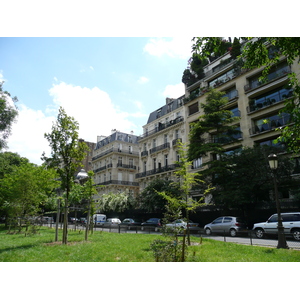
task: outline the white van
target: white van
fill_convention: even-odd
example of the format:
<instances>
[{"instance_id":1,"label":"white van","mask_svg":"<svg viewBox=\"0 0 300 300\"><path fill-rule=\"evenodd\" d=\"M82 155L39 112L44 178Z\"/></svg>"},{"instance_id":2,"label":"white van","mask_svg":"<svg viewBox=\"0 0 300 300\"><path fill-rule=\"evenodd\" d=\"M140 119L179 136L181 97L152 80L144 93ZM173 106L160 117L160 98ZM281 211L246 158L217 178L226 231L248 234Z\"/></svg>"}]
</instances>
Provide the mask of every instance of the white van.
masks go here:
<instances>
[{"instance_id":1,"label":"white van","mask_svg":"<svg viewBox=\"0 0 300 300\"><path fill-rule=\"evenodd\" d=\"M102 214L94 214L93 217L93 222L95 226L103 226L106 221L106 215Z\"/></svg>"}]
</instances>

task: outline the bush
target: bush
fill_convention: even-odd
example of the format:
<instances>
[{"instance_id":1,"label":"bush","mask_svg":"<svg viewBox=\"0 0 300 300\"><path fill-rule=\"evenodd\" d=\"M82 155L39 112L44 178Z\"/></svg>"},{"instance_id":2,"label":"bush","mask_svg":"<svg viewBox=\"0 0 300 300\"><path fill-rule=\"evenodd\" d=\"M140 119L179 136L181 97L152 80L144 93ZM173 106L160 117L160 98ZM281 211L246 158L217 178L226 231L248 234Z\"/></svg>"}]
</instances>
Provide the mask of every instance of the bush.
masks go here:
<instances>
[{"instance_id":1,"label":"bush","mask_svg":"<svg viewBox=\"0 0 300 300\"><path fill-rule=\"evenodd\" d=\"M150 247L153 252L155 259L156 262L176 262L183 261L185 260L186 246L185 244L183 248L182 243L178 243L177 237L176 240L170 240L164 241L159 239L155 240L151 243ZM184 255L182 255L182 251L184 247Z\"/></svg>"}]
</instances>

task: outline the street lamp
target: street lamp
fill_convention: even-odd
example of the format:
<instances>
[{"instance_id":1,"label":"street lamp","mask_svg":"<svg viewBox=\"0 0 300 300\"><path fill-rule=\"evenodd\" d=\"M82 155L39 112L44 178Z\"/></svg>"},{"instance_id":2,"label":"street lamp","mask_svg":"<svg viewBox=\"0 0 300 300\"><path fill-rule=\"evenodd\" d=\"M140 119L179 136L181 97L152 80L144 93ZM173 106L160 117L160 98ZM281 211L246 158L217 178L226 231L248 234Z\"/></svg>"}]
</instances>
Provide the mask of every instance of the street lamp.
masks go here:
<instances>
[{"instance_id":1,"label":"street lamp","mask_svg":"<svg viewBox=\"0 0 300 300\"><path fill-rule=\"evenodd\" d=\"M278 220L278 227L277 225L278 231L278 243L277 248L283 248L288 249L288 245L287 245L284 233L284 228L282 224L281 211L278 195L277 178L276 173L278 166L278 159L276 155L275 154L271 154L268 156L269 164L273 174L274 188L274 194L276 203Z\"/></svg>"}]
</instances>

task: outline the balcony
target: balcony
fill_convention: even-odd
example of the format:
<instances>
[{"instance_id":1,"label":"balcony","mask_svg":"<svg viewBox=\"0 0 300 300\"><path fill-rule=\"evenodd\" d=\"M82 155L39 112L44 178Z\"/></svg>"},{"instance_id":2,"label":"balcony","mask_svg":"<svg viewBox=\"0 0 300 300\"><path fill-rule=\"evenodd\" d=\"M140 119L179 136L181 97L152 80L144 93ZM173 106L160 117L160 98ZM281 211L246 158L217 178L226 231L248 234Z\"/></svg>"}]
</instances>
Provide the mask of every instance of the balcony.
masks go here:
<instances>
[{"instance_id":1,"label":"balcony","mask_svg":"<svg viewBox=\"0 0 300 300\"><path fill-rule=\"evenodd\" d=\"M168 122L164 124L165 123L159 123L159 126L156 128L152 130L145 133L139 137L139 140L152 135L167 128L177 124L181 122L183 122L184 118L181 116L175 119Z\"/></svg>"},{"instance_id":2,"label":"balcony","mask_svg":"<svg viewBox=\"0 0 300 300\"><path fill-rule=\"evenodd\" d=\"M148 155L148 151L146 150L145 150L141 152L141 157L146 156Z\"/></svg>"},{"instance_id":3,"label":"balcony","mask_svg":"<svg viewBox=\"0 0 300 300\"><path fill-rule=\"evenodd\" d=\"M111 185L111 184L115 185L119 185L134 186L139 186L139 183L137 182L124 181L118 180L108 180L110 181L106 181L101 183L96 184L96 186L99 185Z\"/></svg>"},{"instance_id":4,"label":"balcony","mask_svg":"<svg viewBox=\"0 0 300 300\"><path fill-rule=\"evenodd\" d=\"M161 173L169 171L171 171L175 170L178 166L177 164L171 164L173 165L169 165L162 167L157 168L147 171L136 174L136 179L145 177Z\"/></svg>"},{"instance_id":5,"label":"balcony","mask_svg":"<svg viewBox=\"0 0 300 300\"><path fill-rule=\"evenodd\" d=\"M230 91L223 96L224 97L228 97L228 102L232 101L237 98L238 98L238 90L232 90Z\"/></svg>"},{"instance_id":6,"label":"balcony","mask_svg":"<svg viewBox=\"0 0 300 300\"><path fill-rule=\"evenodd\" d=\"M290 117L288 114L278 118L277 119L273 119L270 121L263 124L257 125L253 126L255 127L250 128L250 135L253 135L263 133L274 129L279 127L284 126L290 123Z\"/></svg>"},{"instance_id":7,"label":"balcony","mask_svg":"<svg viewBox=\"0 0 300 300\"><path fill-rule=\"evenodd\" d=\"M251 91L261 86L269 83L280 78L285 76L290 73L291 73L291 70L289 66L286 66L269 74L267 76L265 81L259 81L259 79L258 78L253 80L248 84L244 86L244 90L246 93Z\"/></svg>"},{"instance_id":8,"label":"balcony","mask_svg":"<svg viewBox=\"0 0 300 300\"><path fill-rule=\"evenodd\" d=\"M108 167L104 166L99 168L98 168L94 170L94 173L96 173L106 169Z\"/></svg>"},{"instance_id":9,"label":"balcony","mask_svg":"<svg viewBox=\"0 0 300 300\"><path fill-rule=\"evenodd\" d=\"M182 138L177 138L172 141L172 145L173 147L178 146L181 142L182 144Z\"/></svg>"},{"instance_id":10,"label":"balcony","mask_svg":"<svg viewBox=\"0 0 300 300\"><path fill-rule=\"evenodd\" d=\"M210 139L210 143L228 144L231 143L235 142L243 138L242 135L242 131L231 136L228 135L214 136Z\"/></svg>"},{"instance_id":11,"label":"balcony","mask_svg":"<svg viewBox=\"0 0 300 300\"><path fill-rule=\"evenodd\" d=\"M117 168L121 168L130 169L136 170L136 166L124 164L122 163L117 163Z\"/></svg>"},{"instance_id":12,"label":"balcony","mask_svg":"<svg viewBox=\"0 0 300 300\"><path fill-rule=\"evenodd\" d=\"M256 112L254 111L260 110L264 108L268 107L274 104L285 100L293 96L293 92L290 88L290 90L282 89L284 90L280 90L277 94L273 94L272 96L268 96L260 98L260 99L255 101L249 102L249 107L247 107L247 113Z\"/></svg>"},{"instance_id":13,"label":"balcony","mask_svg":"<svg viewBox=\"0 0 300 300\"><path fill-rule=\"evenodd\" d=\"M115 148L110 148L112 149L108 149L108 150L101 153L96 156L93 157L92 160L93 161L104 156L113 152L118 153L128 154L138 156L139 154L139 153L134 151L121 149Z\"/></svg>"},{"instance_id":14,"label":"balcony","mask_svg":"<svg viewBox=\"0 0 300 300\"><path fill-rule=\"evenodd\" d=\"M170 147L170 143L168 142L166 143L165 143L159 146L153 148L149 150L149 153L152 154L159 151L166 149L169 149Z\"/></svg>"}]
</instances>

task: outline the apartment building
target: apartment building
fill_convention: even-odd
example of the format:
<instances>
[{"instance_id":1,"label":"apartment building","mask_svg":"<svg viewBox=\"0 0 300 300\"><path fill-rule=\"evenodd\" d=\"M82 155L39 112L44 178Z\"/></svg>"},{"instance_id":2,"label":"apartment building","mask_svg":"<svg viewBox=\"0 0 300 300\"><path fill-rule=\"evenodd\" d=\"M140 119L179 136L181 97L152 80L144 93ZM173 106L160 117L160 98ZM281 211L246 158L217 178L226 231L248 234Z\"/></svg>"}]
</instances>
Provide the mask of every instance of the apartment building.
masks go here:
<instances>
[{"instance_id":1,"label":"apartment building","mask_svg":"<svg viewBox=\"0 0 300 300\"><path fill-rule=\"evenodd\" d=\"M87 172L93 169L92 167L92 163L93 151L95 147L96 144L93 142L89 142L82 139L80 139L80 142L84 142L88 147L88 150L86 151L86 155L83 161L82 160L83 167L78 168L77 173L83 168L86 172Z\"/></svg>"},{"instance_id":2,"label":"apartment building","mask_svg":"<svg viewBox=\"0 0 300 300\"><path fill-rule=\"evenodd\" d=\"M195 122L203 112L200 107L200 103L205 103L207 88L214 88L224 92L229 101L226 106L226 109L231 110L234 116L241 117L235 124L241 133L232 140L224 140L223 147L228 152L244 147L251 147L265 144L276 147L280 147L284 149L284 145L279 143L275 144L274 140L279 136L279 132L275 129L285 125L289 122L289 118L288 114L278 112L284 107L284 100L292 96L294 91L288 86L288 74L292 72L299 73L299 66L297 62L290 67L284 58L275 66L271 70L264 84L259 81L263 68L252 70L245 70L238 68L228 52L218 59L209 64L205 68L205 77L201 80L195 83L190 86L186 86L186 98L184 99L185 113L185 132L188 134L191 123ZM201 168L201 163L215 158L208 156L199 159L197 166ZM207 134L212 141L217 139L213 131Z\"/></svg>"},{"instance_id":3,"label":"apartment building","mask_svg":"<svg viewBox=\"0 0 300 300\"><path fill-rule=\"evenodd\" d=\"M115 193L120 192L125 192L133 196L137 195L139 191L139 184L136 182L135 177L138 168L139 158L138 137L131 132L130 134L125 133L115 130L113 130L110 136L99 136L93 153L92 162L94 174L94 178L95 186L98 192L98 196L111 192Z\"/></svg>"},{"instance_id":4,"label":"apartment building","mask_svg":"<svg viewBox=\"0 0 300 300\"><path fill-rule=\"evenodd\" d=\"M176 166L175 162L178 161L178 152L177 154L178 140L185 144L187 140L187 135L185 131L184 108L182 98L183 100L183 96L177 99L167 98L165 105L154 111L150 114L146 125L143 126L143 133L139 138L139 149L140 153L139 166L139 171L136 175L136 178L139 184L141 192L146 187L149 182L156 178L171 178Z\"/></svg>"}]
</instances>

